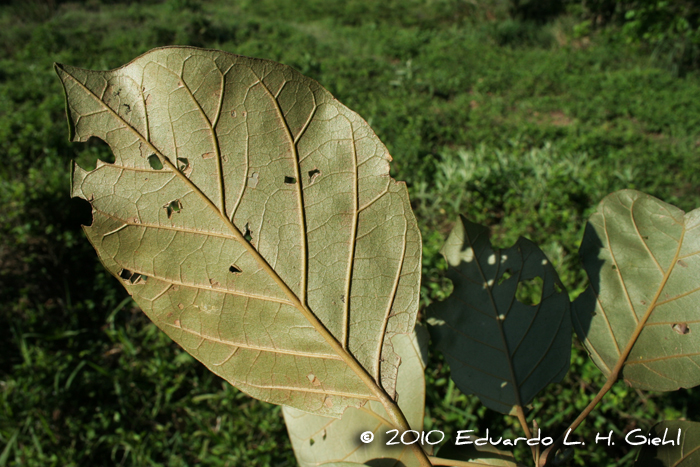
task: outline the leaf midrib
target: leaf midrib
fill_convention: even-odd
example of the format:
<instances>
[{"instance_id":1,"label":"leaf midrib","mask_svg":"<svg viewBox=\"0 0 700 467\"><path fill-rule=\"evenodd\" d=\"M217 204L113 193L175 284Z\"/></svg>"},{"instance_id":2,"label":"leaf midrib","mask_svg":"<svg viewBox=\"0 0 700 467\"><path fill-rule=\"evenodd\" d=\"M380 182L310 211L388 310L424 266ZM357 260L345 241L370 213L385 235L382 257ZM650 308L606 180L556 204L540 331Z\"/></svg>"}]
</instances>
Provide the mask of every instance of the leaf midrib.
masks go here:
<instances>
[{"instance_id":1,"label":"leaf midrib","mask_svg":"<svg viewBox=\"0 0 700 467\"><path fill-rule=\"evenodd\" d=\"M624 365L628 364L627 359L638 339L652 313L655 309L660 296L677 263L683 243L686 230L683 223L680 239L677 240L678 244L676 251L667 271L664 274L656 292L647 309L641 319L639 319L634 331L630 337L624 349L619 356L616 364L611 374L617 376ZM609 239L609 235L605 227L606 237L607 238L610 252L619 275L620 268L614 257ZM634 218L633 209L637 199L635 199L630 207L630 214L634 224ZM628 296L628 303L632 314L636 317L636 313ZM620 274L620 280L622 283L626 294L627 292L626 285L623 281ZM607 225L605 215L603 215L605 225ZM640 235L640 240L643 240Z\"/></svg>"}]
</instances>

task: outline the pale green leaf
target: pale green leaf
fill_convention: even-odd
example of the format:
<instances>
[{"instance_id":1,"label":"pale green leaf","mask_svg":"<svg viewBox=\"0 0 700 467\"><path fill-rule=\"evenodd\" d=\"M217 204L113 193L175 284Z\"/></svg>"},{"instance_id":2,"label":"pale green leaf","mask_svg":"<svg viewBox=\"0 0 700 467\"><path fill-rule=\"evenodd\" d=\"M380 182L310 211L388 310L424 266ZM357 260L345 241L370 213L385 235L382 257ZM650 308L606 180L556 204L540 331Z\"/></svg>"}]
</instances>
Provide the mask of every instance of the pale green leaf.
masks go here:
<instances>
[{"instance_id":1,"label":"pale green leaf","mask_svg":"<svg viewBox=\"0 0 700 467\"><path fill-rule=\"evenodd\" d=\"M56 64L65 91L73 141L85 141L94 135L108 142L116 158L113 164L101 163L91 172L74 166L72 193L91 202L94 221L85 231L106 268L117 277L143 310L166 333L211 370L253 397L338 418L348 406L358 407L379 397L376 388L380 386L393 397L399 360L391 345L393 335L411 333L416 318L421 266L421 239L404 185L389 178L389 154L364 120L334 99L321 85L282 64L183 46L151 50L120 69L109 71L92 71Z\"/></svg>"},{"instance_id":2,"label":"pale green leaf","mask_svg":"<svg viewBox=\"0 0 700 467\"><path fill-rule=\"evenodd\" d=\"M418 461L407 445L387 446L386 442L391 438L384 434L393 428L382 405L376 402L371 402L360 409L351 408L346 411L340 420L310 414L288 407L283 408L284 417L295 454L300 467L314 467L327 462L354 462L363 463L374 459L373 467L393 467L399 465L407 467L419 465ZM424 378L425 362L421 360L420 349L427 348L427 335L421 338L426 329L417 324L416 329L418 338L422 343L403 334L392 337L392 343L401 360L397 380L398 404L413 430L421 431L423 425L425 398L425 383ZM374 440L370 443L365 444L360 441L360 435L368 430L374 434ZM435 433L430 441L437 441L441 437Z\"/></svg>"},{"instance_id":3,"label":"pale green leaf","mask_svg":"<svg viewBox=\"0 0 700 467\"><path fill-rule=\"evenodd\" d=\"M621 376L631 386L643 389L665 391L700 385L700 328L696 329L700 319L700 216L700 209L687 213L646 194L630 190L623 190L607 196L589 220L580 249L582 260L590 281L590 286L573 304L573 320L576 331L596 364L606 375L610 375L617 365L621 365Z\"/></svg>"},{"instance_id":4,"label":"pale green leaf","mask_svg":"<svg viewBox=\"0 0 700 467\"><path fill-rule=\"evenodd\" d=\"M487 229L462 217L456 224L442 250L449 266L448 277L453 281L454 291L447 300L432 305L429 312L432 337L450 365L452 379L463 392L476 394L486 406L503 413L511 413L516 407L528 405L538 392L550 383L562 379L569 367L571 340L571 328L568 296L553 267L538 247L523 237L511 248L501 251L494 251L490 244ZM538 305L521 304L516 298L519 283L531 280L538 277L542 280L542 290Z\"/></svg>"},{"instance_id":5,"label":"pale green leaf","mask_svg":"<svg viewBox=\"0 0 700 467\"><path fill-rule=\"evenodd\" d=\"M657 446L647 444L642 446L635 463L634 467L695 467L700 465L700 423L689 421L664 421L654 425L649 432L640 432L629 437L632 442L640 442L643 436L658 444ZM680 444L678 442L680 432ZM654 441L655 437L659 441Z\"/></svg>"}]
</instances>

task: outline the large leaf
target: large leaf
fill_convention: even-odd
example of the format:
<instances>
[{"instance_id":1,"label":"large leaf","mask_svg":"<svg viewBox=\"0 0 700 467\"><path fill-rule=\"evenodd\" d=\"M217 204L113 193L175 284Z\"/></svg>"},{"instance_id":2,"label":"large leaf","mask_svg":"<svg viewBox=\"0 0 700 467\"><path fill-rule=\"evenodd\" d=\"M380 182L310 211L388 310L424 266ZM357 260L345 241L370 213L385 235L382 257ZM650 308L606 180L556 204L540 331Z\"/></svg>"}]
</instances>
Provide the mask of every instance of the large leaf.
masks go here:
<instances>
[{"instance_id":1,"label":"large leaf","mask_svg":"<svg viewBox=\"0 0 700 467\"><path fill-rule=\"evenodd\" d=\"M643 432L630 437L631 442L639 443L643 439L638 436L646 436L647 440L659 437L658 446L650 445L643 445L637 457L634 467L695 467L700 465L700 423L688 421L664 421L653 426L649 433ZM677 444L679 431L680 429L680 444Z\"/></svg>"},{"instance_id":2,"label":"large leaf","mask_svg":"<svg viewBox=\"0 0 700 467\"><path fill-rule=\"evenodd\" d=\"M351 462L364 463L373 459L388 458L381 460L374 460L373 466L394 467L400 462L407 467L419 465L418 461L407 445L387 446L386 441L391 438L384 434L393 428L382 405L377 402L372 402L359 409L349 408L340 420L310 414L288 407L283 408L284 417L295 454L300 467L314 467L327 462ZM424 327L416 326L417 338L413 343L409 336L401 334L392 338L393 347L401 359L397 381L398 404L412 428L418 431L422 430L425 404L425 382L424 377L425 361L421 355L420 348L426 349L427 336L421 337L426 331ZM374 436L373 442L365 444L360 441L360 434L371 430ZM441 438L435 433L430 441L436 441Z\"/></svg>"},{"instance_id":3,"label":"large leaf","mask_svg":"<svg viewBox=\"0 0 700 467\"><path fill-rule=\"evenodd\" d=\"M430 314L431 334L450 365L452 378L463 392L476 394L487 407L507 414L531 402L537 393L550 383L562 379L569 367L571 340L571 327L568 296L553 267L535 244L521 237L512 248L495 252L490 245L487 228L470 222L462 217L456 224L442 250L449 266L448 276L454 284L454 291L447 300L431 305ZM529 305L516 300L518 284L540 277L543 282L539 305Z\"/></svg>"},{"instance_id":4,"label":"large leaf","mask_svg":"<svg viewBox=\"0 0 700 467\"><path fill-rule=\"evenodd\" d=\"M700 209L687 213L646 194L626 189L607 196L589 220L580 249L582 260L590 280L590 286L573 304L574 328L598 367L608 376L617 368L626 382L636 388L664 391L700 385L700 331L694 328L700 319Z\"/></svg>"},{"instance_id":5,"label":"large leaf","mask_svg":"<svg viewBox=\"0 0 700 467\"><path fill-rule=\"evenodd\" d=\"M92 71L56 64L66 93L71 135L76 142L96 136L108 142L116 158L113 164L100 163L91 173L74 166L72 194L92 203L94 221L85 231L106 268L119 279L145 312L166 333L214 372L255 398L336 417L348 406L359 406L382 397L378 384L393 398L398 359L392 348L392 336L411 332L417 314L421 240L404 185L389 178L389 153L364 120L334 99L320 84L281 64L186 46L152 50L121 68L110 71Z\"/></svg>"}]
</instances>

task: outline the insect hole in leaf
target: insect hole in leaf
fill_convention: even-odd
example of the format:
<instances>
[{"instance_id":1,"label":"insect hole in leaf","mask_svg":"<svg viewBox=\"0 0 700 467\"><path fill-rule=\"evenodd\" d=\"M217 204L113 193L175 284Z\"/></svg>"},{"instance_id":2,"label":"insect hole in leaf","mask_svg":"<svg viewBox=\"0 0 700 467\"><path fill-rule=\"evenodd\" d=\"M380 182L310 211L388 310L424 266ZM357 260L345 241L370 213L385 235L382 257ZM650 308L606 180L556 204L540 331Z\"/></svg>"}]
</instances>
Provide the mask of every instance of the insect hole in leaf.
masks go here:
<instances>
[{"instance_id":1,"label":"insect hole in leaf","mask_svg":"<svg viewBox=\"0 0 700 467\"><path fill-rule=\"evenodd\" d=\"M148 158L149 165L150 165L152 169L157 170L161 170L163 169L163 165L159 158L154 154L151 154Z\"/></svg>"},{"instance_id":2,"label":"insect hole in leaf","mask_svg":"<svg viewBox=\"0 0 700 467\"><path fill-rule=\"evenodd\" d=\"M500 285L511 277L512 277L512 270L509 268L505 270L498 280L498 285Z\"/></svg>"},{"instance_id":3,"label":"insect hole in leaf","mask_svg":"<svg viewBox=\"0 0 700 467\"><path fill-rule=\"evenodd\" d=\"M314 169L308 172L309 181L309 184L313 184L316 179L320 174L321 173L319 169Z\"/></svg>"},{"instance_id":4,"label":"insect hole in leaf","mask_svg":"<svg viewBox=\"0 0 700 467\"><path fill-rule=\"evenodd\" d=\"M182 209L182 204L179 199L177 199L172 201L164 206L163 206L166 210L167 215L168 219L172 218L173 213L179 213Z\"/></svg>"},{"instance_id":5,"label":"insect hole in leaf","mask_svg":"<svg viewBox=\"0 0 700 467\"><path fill-rule=\"evenodd\" d=\"M523 280L518 283L516 294L516 299L520 302L526 305L533 306L537 305L542 301L543 279L538 276L531 279Z\"/></svg>"}]
</instances>

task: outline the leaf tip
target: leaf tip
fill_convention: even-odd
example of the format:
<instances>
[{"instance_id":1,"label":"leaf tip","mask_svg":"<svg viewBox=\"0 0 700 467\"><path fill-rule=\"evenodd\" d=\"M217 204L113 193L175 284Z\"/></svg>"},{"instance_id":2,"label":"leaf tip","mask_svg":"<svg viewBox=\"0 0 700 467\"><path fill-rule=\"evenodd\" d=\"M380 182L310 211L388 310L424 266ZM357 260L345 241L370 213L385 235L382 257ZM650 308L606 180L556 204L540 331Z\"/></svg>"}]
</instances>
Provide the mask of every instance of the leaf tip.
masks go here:
<instances>
[{"instance_id":1,"label":"leaf tip","mask_svg":"<svg viewBox=\"0 0 700 467\"><path fill-rule=\"evenodd\" d=\"M53 66L56 73L61 81L64 92L64 98L66 115L68 124L69 136L68 135L69 141L74 141L75 135L75 125L71 117L68 99L68 91L65 84L64 76L66 72L64 68L64 65L56 62L54 62Z\"/></svg>"}]
</instances>

